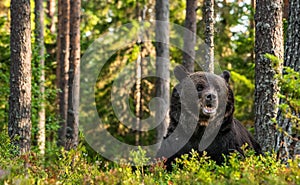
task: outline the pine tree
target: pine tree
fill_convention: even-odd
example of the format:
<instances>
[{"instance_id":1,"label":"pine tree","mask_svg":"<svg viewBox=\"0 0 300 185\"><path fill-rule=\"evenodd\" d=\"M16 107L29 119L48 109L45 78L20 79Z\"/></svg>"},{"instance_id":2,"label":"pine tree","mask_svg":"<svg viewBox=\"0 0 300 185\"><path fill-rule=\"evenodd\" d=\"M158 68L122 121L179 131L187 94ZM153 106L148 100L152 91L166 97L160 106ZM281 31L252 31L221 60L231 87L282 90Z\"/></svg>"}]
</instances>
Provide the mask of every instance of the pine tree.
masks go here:
<instances>
[{"instance_id":1,"label":"pine tree","mask_svg":"<svg viewBox=\"0 0 300 185\"><path fill-rule=\"evenodd\" d=\"M276 56L279 60L279 61L283 59L283 39L282 16L282 0L257 0L256 5L255 22L256 26L255 45L255 57L256 55L255 64L255 113L256 117L255 120L256 138L261 145L263 151L273 151L275 144L275 134L276 130L272 119L276 118L277 112L277 104L279 103L278 92L279 92L278 83L273 76L283 69L280 62L276 63L266 57L265 54L270 54Z\"/></svg>"},{"instance_id":2,"label":"pine tree","mask_svg":"<svg viewBox=\"0 0 300 185\"><path fill-rule=\"evenodd\" d=\"M70 1L68 0L59 0L58 6L59 5L60 6L59 10L58 19L58 47L57 49L58 61L59 76L57 76L59 83L59 87L60 91L59 96L59 107L60 119L61 119L60 123L60 127L58 133L58 144L61 146L65 146L66 128L67 124L66 123L67 119L68 99L68 83L69 61L69 52L70 40L69 36L70 30Z\"/></svg>"},{"instance_id":3,"label":"pine tree","mask_svg":"<svg viewBox=\"0 0 300 185\"><path fill-rule=\"evenodd\" d=\"M300 0L290 0L290 9L288 19L288 25L286 39L285 47L284 64L285 67L289 67L298 72L300 71L300 64L299 60L300 54L299 52L300 48L300 39L297 35L299 34L300 28L300 24L298 20L298 16L300 13ZM278 114L277 121L279 125L288 135L285 135L282 131L278 131L276 137L276 143L275 150L278 154L279 158L285 161L288 159L294 158L295 156L300 154L300 150L299 133L295 132L292 128L294 127L293 122L290 117L286 117L284 111L286 110L279 109ZM297 114L295 107L292 112L293 116L300 118L299 110ZM282 93L288 93L284 95L289 98L296 98L291 94L287 92ZM285 99L280 99L280 104L287 103ZM282 73L285 74L285 71Z\"/></svg>"},{"instance_id":4,"label":"pine tree","mask_svg":"<svg viewBox=\"0 0 300 185\"><path fill-rule=\"evenodd\" d=\"M78 131L79 123L78 112L79 107L80 79L80 16L81 0L70 0L70 54L69 77L68 82L69 86L68 93L68 106L67 129L67 143L66 147L70 149L76 147L78 144L78 135L79 129Z\"/></svg>"},{"instance_id":5,"label":"pine tree","mask_svg":"<svg viewBox=\"0 0 300 185\"><path fill-rule=\"evenodd\" d=\"M45 97L44 96L45 90L44 83L45 79L44 62L44 55L45 51L44 46L44 15L43 0L35 0L35 7L34 11L35 15L35 38L37 45L38 53L39 57L38 57L40 65L39 66L41 73L39 77L40 93L40 100L41 102L38 114L38 143L39 149L41 154L44 154L45 150L45 117L46 115L44 101Z\"/></svg>"},{"instance_id":6,"label":"pine tree","mask_svg":"<svg viewBox=\"0 0 300 185\"><path fill-rule=\"evenodd\" d=\"M157 41L156 44L156 76L162 78L157 78L156 85L156 96L162 98L165 102L166 107L160 106L157 107L156 118L164 118L157 130L157 140L161 140L166 133L168 125L169 119L168 112L165 112L164 116L163 113L164 109L168 109L170 96L169 94L170 90L170 83L169 79L170 79L169 69L170 65L169 60L169 0L156 0L156 7L155 5L156 13L156 28L155 32Z\"/></svg>"},{"instance_id":7,"label":"pine tree","mask_svg":"<svg viewBox=\"0 0 300 185\"><path fill-rule=\"evenodd\" d=\"M205 31L205 42L206 46L205 61L205 71L212 73L214 73L214 0L205 0L204 3L204 10L203 15L204 13Z\"/></svg>"},{"instance_id":8,"label":"pine tree","mask_svg":"<svg viewBox=\"0 0 300 185\"><path fill-rule=\"evenodd\" d=\"M184 38L183 65L189 72L194 72L195 49L196 37L196 16L197 4L197 0L187 0L186 3L186 9L185 28L187 29L184 34Z\"/></svg>"},{"instance_id":9,"label":"pine tree","mask_svg":"<svg viewBox=\"0 0 300 185\"><path fill-rule=\"evenodd\" d=\"M56 30L55 17L55 11L56 1L54 0L48 0L47 3L47 13L46 11L48 18L49 16L50 22L49 27L48 27L51 33L54 34Z\"/></svg>"},{"instance_id":10,"label":"pine tree","mask_svg":"<svg viewBox=\"0 0 300 185\"><path fill-rule=\"evenodd\" d=\"M10 137L13 144L19 148L20 154L23 154L30 151L31 135L31 23L30 16L31 18L30 0L19 1L17 0L11 0L11 29L10 46L11 54L10 77L10 86L9 109L9 114L8 133Z\"/></svg>"}]
</instances>

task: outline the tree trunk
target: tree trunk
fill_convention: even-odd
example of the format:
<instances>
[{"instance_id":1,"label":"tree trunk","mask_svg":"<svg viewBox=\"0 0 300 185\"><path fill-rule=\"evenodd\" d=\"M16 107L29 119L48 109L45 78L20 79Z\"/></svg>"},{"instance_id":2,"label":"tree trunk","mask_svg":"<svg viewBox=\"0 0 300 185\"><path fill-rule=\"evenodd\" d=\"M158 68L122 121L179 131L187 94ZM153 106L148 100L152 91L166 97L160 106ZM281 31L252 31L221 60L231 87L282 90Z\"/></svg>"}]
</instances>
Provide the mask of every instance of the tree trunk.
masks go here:
<instances>
[{"instance_id":1,"label":"tree trunk","mask_svg":"<svg viewBox=\"0 0 300 185\"><path fill-rule=\"evenodd\" d=\"M31 23L30 16L31 12L30 5L30 0L19 1L17 0L11 0L11 30L10 45L11 55L10 78L10 86L9 109L9 114L8 133L10 137L12 142L15 146L19 147L20 155L30 151L31 135Z\"/></svg>"},{"instance_id":2,"label":"tree trunk","mask_svg":"<svg viewBox=\"0 0 300 185\"><path fill-rule=\"evenodd\" d=\"M142 95L142 83L141 85L142 79L142 72L143 52L143 48L144 42L143 44L144 39L142 34L139 34L137 43L139 44L139 52L138 57L135 64L135 81L136 79L134 96L135 106L136 125L135 140L135 144L136 146L140 145L141 131L140 133L142 114L143 114ZM145 17L144 16L144 11L142 10L140 10L140 5L141 4L137 3L136 10L136 16L140 22L143 22Z\"/></svg>"},{"instance_id":3,"label":"tree trunk","mask_svg":"<svg viewBox=\"0 0 300 185\"><path fill-rule=\"evenodd\" d=\"M141 85L142 79L142 64L143 58L141 48L140 51L138 58L136 62L136 76L135 74L136 82L135 101L135 105L136 123L137 121L136 125L135 144L138 146L140 143L140 133L142 114L142 106L143 108L142 101L142 83ZM139 41L141 45L142 45L142 39L139 40Z\"/></svg>"},{"instance_id":4,"label":"tree trunk","mask_svg":"<svg viewBox=\"0 0 300 185\"><path fill-rule=\"evenodd\" d=\"M249 23L250 29L250 33L249 35L251 39L254 35L255 28L255 24L254 17L251 16L249 21L250 25ZM254 62L255 58L255 54L254 50L251 50L250 59L251 62ZM251 6L253 9L254 11L256 6L256 2L255 0L251 0Z\"/></svg>"},{"instance_id":5,"label":"tree trunk","mask_svg":"<svg viewBox=\"0 0 300 185\"><path fill-rule=\"evenodd\" d=\"M283 14L283 18L288 19L289 15L289 9L290 9L289 5L289 1L292 1L290 0L284 0L284 5Z\"/></svg>"},{"instance_id":6,"label":"tree trunk","mask_svg":"<svg viewBox=\"0 0 300 185\"><path fill-rule=\"evenodd\" d=\"M45 151L45 116L44 95L45 90L44 83L45 79L44 64L44 15L43 0L35 0L35 10L34 8L35 16L35 26L36 24L35 33L35 37L38 49L38 53L40 62L39 66L41 70L40 79L40 100L41 102L38 114L39 119L38 124L38 139L37 137L39 149L41 154L44 155Z\"/></svg>"},{"instance_id":7,"label":"tree trunk","mask_svg":"<svg viewBox=\"0 0 300 185\"><path fill-rule=\"evenodd\" d=\"M60 127L58 133L58 144L61 146L65 146L66 128L67 115L68 105L68 83L69 61L69 51L70 39L69 35L70 27L70 1L68 0L60 0L61 9L61 13L58 17L59 27L59 33L58 37L60 40L60 50L57 51L59 56L59 60L58 61L60 68L60 74L59 78L60 83L59 84L60 88L59 99L59 109L61 121L60 123Z\"/></svg>"},{"instance_id":8,"label":"tree trunk","mask_svg":"<svg viewBox=\"0 0 300 185\"><path fill-rule=\"evenodd\" d=\"M299 59L300 55L299 53L300 47L299 42L300 44L300 39L298 35L300 31L300 22L298 21L300 12L300 0L290 0L290 9L288 21L288 25L286 39L285 48L284 65L293 69L298 73L300 69L300 64ZM279 125L283 130L289 134L289 136L284 135L283 133L278 131L276 137L276 144L275 151L278 152L278 156L281 160L286 161L289 159L294 158L295 156L300 154L300 143L298 139L299 134L292 131L293 122L288 118L286 118L284 113L279 108L278 114L277 121ZM280 102L282 103L286 103L284 99L281 99ZM293 112L294 115L298 113ZM291 136L294 138L292 140ZM300 115L296 116L300 117Z\"/></svg>"},{"instance_id":9,"label":"tree trunk","mask_svg":"<svg viewBox=\"0 0 300 185\"><path fill-rule=\"evenodd\" d=\"M255 62L255 110L256 116L255 120L256 138L261 145L263 151L273 151L275 144L275 134L276 130L272 119L276 118L277 114L278 94L279 90L277 81L274 79L274 75L282 70L282 64L279 62L272 61L264 56L268 53L276 56L279 60L283 60L283 39L282 16L282 0L256 0L256 11L255 18L256 24L255 53L256 57Z\"/></svg>"},{"instance_id":10,"label":"tree trunk","mask_svg":"<svg viewBox=\"0 0 300 185\"><path fill-rule=\"evenodd\" d=\"M194 72L195 49L196 37L196 14L197 4L197 0L187 0L186 3L186 9L185 28L189 30L184 32L184 42L183 61L183 66L190 72ZM192 32L193 34L190 33Z\"/></svg>"},{"instance_id":11,"label":"tree trunk","mask_svg":"<svg viewBox=\"0 0 300 185\"><path fill-rule=\"evenodd\" d=\"M48 0L47 3L47 16L49 17L50 21L50 23L49 28L51 33L54 34L56 29L55 22L55 11L56 1L54 0Z\"/></svg>"},{"instance_id":12,"label":"tree trunk","mask_svg":"<svg viewBox=\"0 0 300 185\"><path fill-rule=\"evenodd\" d=\"M203 15L204 13L205 31L205 42L206 46L205 61L205 71L212 73L214 73L214 0L205 0L204 3L204 10Z\"/></svg>"},{"instance_id":13,"label":"tree trunk","mask_svg":"<svg viewBox=\"0 0 300 185\"><path fill-rule=\"evenodd\" d=\"M157 140L160 141L166 133L167 128L169 123L169 116L168 111L166 112L164 111L169 109L170 94L169 96L170 90L170 77L169 70L170 66L169 57L169 0L156 0L156 4L155 8L156 12L156 21L157 19L155 31L156 39L156 74L157 78L156 85L156 97L159 97L165 101L165 107L157 105L156 119L161 123L157 128ZM160 121L162 117L162 123Z\"/></svg>"},{"instance_id":14,"label":"tree trunk","mask_svg":"<svg viewBox=\"0 0 300 185\"><path fill-rule=\"evenodd\" d=\"M61 24L62 26L62 4L61 6L62 0L58 0L57 11L58 22L57 23L57 29L56 46L56 60L57 64L56 71L56 86L59 90L60 86L60 70L61 70L60 55L61 46L60 42L61 42L60 36L62 35L62 31L60 27ZM58 94L57 98L56 96L57 104L59 105L60 94ZM58 109L58 113L59 115L59 111Z\"/></svg>"},{"instance_id":15,"label":"tree trunk","mask_svg":"<svg viewBox=\"0 0 300 185\"><path fill-rule=\"evenodd\" d=\"M78 134L79 120L78 116L79 106L80 81L80 16L81 0L70 0L70 58L69 81L68 105L67 133L67 141L68 139L67 147L68 149L77 147L78 143Z\"/></svg>"}]
</instances>

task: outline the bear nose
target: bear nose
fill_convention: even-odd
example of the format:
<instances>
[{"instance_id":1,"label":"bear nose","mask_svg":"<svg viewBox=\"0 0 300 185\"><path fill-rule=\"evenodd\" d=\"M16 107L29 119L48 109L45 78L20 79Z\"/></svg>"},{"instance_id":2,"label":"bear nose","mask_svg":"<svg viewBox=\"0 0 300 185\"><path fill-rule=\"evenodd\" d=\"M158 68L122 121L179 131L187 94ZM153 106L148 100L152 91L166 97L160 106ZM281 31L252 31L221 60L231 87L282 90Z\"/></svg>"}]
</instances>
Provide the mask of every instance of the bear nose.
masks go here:
<instances>
[{"instance_id":1,"label":"bear nose","mask_svg":"<svg viewBox=\"0 0 300 185\"><path fill-rule=\"evenodd\" d=\"M205 99L208 101L211 101L216 99L216 95L211 93L207 95L206 95Z\"/></svg>"}]
</instances>

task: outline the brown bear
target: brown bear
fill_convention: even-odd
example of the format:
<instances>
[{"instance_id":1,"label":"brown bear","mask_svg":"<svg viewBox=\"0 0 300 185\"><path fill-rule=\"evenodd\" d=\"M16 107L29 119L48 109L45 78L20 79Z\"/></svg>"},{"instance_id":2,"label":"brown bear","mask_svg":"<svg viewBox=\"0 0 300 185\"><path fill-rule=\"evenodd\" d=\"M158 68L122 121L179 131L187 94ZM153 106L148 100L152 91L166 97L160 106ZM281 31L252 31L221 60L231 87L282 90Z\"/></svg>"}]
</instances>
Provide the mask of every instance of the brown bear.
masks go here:
<instances>
[{"instance_id":1,"label":"brown bear","mask_svg":"<svg viewBox=\"0 0 300 185\"><path fill-rule=\"evenodd\" d=\"M224 157L232 152L236 151L243 155L241 148L244 144L255 150L256 154L261 154L261 148L244 126L237 120L233 117L234 109L234 96L232 90L228 84L230 76L229 72L225 71L219 76L211 73L203 72L188 73L183 66L177 66L173 72L180 83L173 88L170 105L170 121L166 136L163 140L156 157L162 157L167 158L166 165L168 170L171 170L171 163L178 157L184 154L189 154L192 149L200 153L206 151L208 156L218 164L224 163Z\"/></svg>"}]
</instances>

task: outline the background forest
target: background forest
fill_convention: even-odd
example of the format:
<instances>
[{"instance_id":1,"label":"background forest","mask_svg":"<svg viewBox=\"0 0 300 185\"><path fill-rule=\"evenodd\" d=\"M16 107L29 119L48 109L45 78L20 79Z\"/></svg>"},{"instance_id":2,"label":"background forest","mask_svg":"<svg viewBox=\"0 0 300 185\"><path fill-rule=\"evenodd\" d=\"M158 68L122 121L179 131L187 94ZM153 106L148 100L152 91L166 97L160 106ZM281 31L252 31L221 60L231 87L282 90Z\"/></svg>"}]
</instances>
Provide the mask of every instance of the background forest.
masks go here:
<instances>
[{"instance_id":1,"label":"background forest","mask_svg":"<svg viewBox=\"0 0 300 185\"><path fill-rule=\"evenodd\" d=\"M75 58L69 68L76 72L76 60L85 54L94 41L108 32L113 33L117 28L127 24L137 25L144 21L151 21L157 18L155 0L91 0L71 1L70 27L66 27L64 16L67 1L43 0L31 1L31 95L31 114L30 150L23 152L18 149L11 134L9 99L12 95L10 85L12 59L11 54L11 1L4 0L0 2L0 166L0 181L5 184L197 184L272 184L300 184L299 158L300 148L298 140L300 96L299 55L292 66L287 65L288 52L280 56L275 52L265 55L269 63L265 65L274 70L281 69L279 73L272 76L271 81L276 81L282 90L276 95L280 103L273 105L283 117L271 115L269 120L273 125L280 141L287 141L292 148L281 150L282 144L276 144L277 147L265 148L266 156L255 156L251 150L246 152L246 159L234 153L228 158L226 164L219 166L205 156L201 157L194 152L191 159L184 155L174 167L173 172L166 172L161 160L147 168L143 166L148 159L145 151L141 150L131 152L132 163L136 165L135 170L128 164L117 164L109 161L93 150L85 140L85 136L80 132L76 134L76 128L69 125L66 120L69 112L76 111L68 109L66 102L73 102L64 96L64 88L68 88L63 74L67 73L62 58L70 59L65 54L64 49L70 50L70 58ZM260 122L255 116L260 115L255 107L256 99L255 92L259 92L255 77L267 78L257 69L258 62L255 58L259 49L255 39L255 6L260 6L259 1L223 0L215 0L213 8L214 25L213 23L214 60L221 70L228 70L231 74L230 84L235 93L235 117L239 120L255 135L255 127L260 128ZM98 77L95 98L98 113L110 134L122 142L133 145L147 145L155 143L157 134L155 129L145 132L138 132L123 125L116 116L111 105L111 93L119 93L113 91L112 86L121 69L133 62L138 61L139 57L147 59L141 61L153 60L157 51L154 43L137 43L121 49L111 56L103 67ZM156 78L147 77L135 84L129 96L130 109L140 120L150 116L149 102L155 95ZM185 26L187 7L191 0L169 1L169 22ZM283 29L282 43L290 40L288 18L292 15L290 7L297 9L298 0L290 1L285 0L279 9L283 17L281 24ZM204 0L198 0L196 4L196 35L203 40L206 40L206 28ZM183 61L184 54L176 47L170 47L169 54L171 70ZM80 2L80 14L77 14L71 2ZM146 74L142 63L133 66L132 72L139 68ZM72 39L75 35L76 29L80 29L80 40ZM81 50L71 49L66 45L77 45ZM80 23L77 28L76 16L80 16ZM64 34L70 35L70 40L64 40ZM199 66L195 66L195 71L201 70ZM258 130L258 140L262 139ZM263 135L269 135L264 129ZM79 118L74 116L74 123ZM262 70L269 71L262 66ZM276 66L285 66L283 69ZM131 82L124 80L125 84ZM73 132L68 131L69 126Z\"/></svg>"}]
</instances>

